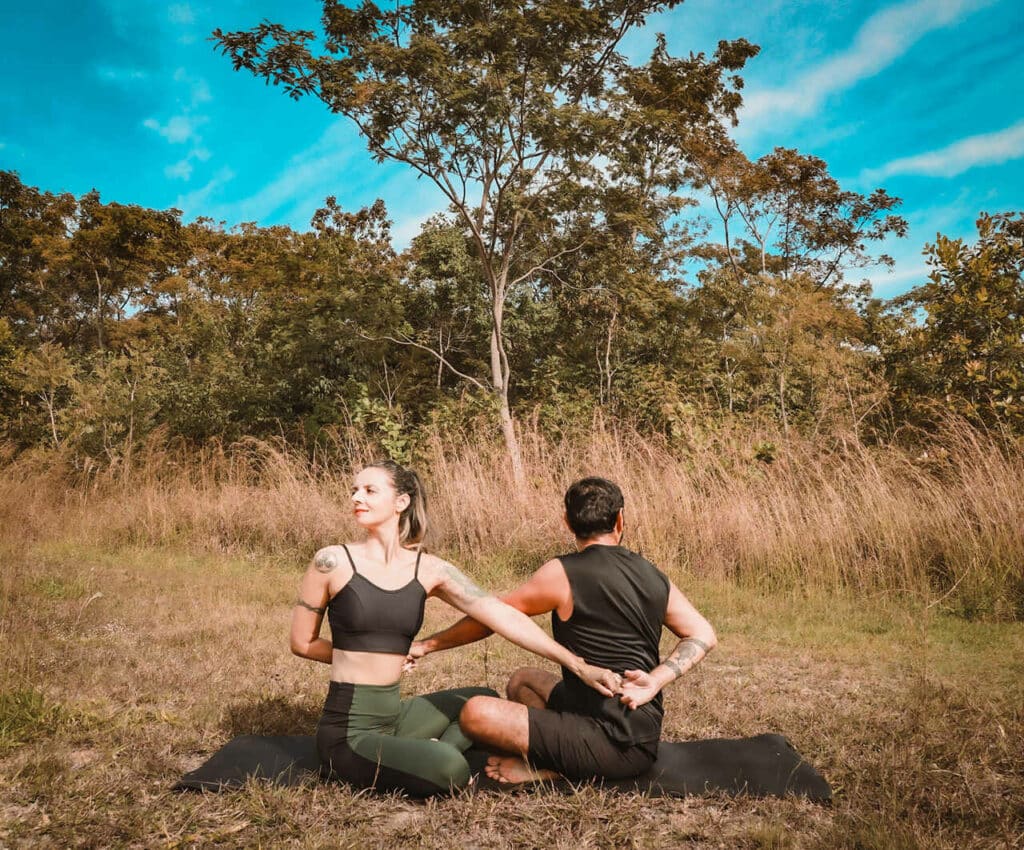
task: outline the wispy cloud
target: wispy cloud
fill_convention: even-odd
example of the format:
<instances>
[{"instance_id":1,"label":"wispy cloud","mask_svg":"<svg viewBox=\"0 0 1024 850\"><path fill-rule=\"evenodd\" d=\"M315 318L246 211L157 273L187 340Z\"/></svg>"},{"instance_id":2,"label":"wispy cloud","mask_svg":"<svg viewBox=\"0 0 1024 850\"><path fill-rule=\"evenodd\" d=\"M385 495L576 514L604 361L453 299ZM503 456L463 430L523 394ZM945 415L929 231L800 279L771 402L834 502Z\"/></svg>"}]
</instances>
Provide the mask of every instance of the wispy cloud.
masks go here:
<instances>
[{"instance_id":1,"label":"wispy cloud","mask_svg":"<svg viewBox=\"0 0 1024 850\"><path fill-rule=\"evenodd\" d=\"M806 71L784 88L753 91L745 96L742 117L749 127L757 119L787 114L802 118L814 114L826 98L878 73L903 55L929 32L946 27L991 4L995 0L906 0L876 13L863 24L849 48Z\"/></svg>"},{"instance_id":2,"label":"wispy cloud","mask_svg":"<svg viewBox=\"0 0 1024 850\"><path fill-rule=\"evenodd\" d=\"M189 105L194 108L213 99L208 84L204 78L190 76L186 68L180 66L175 72L172 79L177 83L183 83L189 87Z\"/></svg>"},{"instance_id":3,"label":"wispy cloud","mask_svg":"<svg viewBox=\"0 0 1024 850\"><path fill-rule=\"evenodd\" d=\"M318 192L320 200L345 182L356 154L360 147L359 142L353 140L351 127L345 122L339 121L329 127L317 142L295 155L278 175L254 194L230 204L217 207L213 217L228 219L235 223L242 221L262 221L284 208L294 204L295 198Z\"/></svg>"},{"instance_id":4,"label":"wispy cloud","mask_svg":"<svg viewBox=\"0 0 1024 850\"><path fill-rule=\"evenodd\" d=\"M207 120L200 116L191 116L186 114L174 116L168 120L166 124L162 124L154 118L149 118L142 122L144 126L156 132L172 144L180 144L190 141L198 141L197 127Z\"/></svg>"},{"instance_id":5,"label":"wispy cloud","mask_svg":"<svg viewBox=\"0 0 1024 850\"><path fill-rule=\"evenodd\" d=\"M147 79L149 75L147 71L137 68L111 66L107 65L103 65L96 68L97 76L103 81L123 86L131 85Z\"/></svg>"},{"instance_id":6,"label":"wispy cloud","mask_svg":"<svg viewBox=\"0 0 1024 850\"><path fill-rule=\"evenodd\" d=\"M189 193L178 196L175 205L178 209L181 209L186 217L195 217L201 214L208 215L216 219L218 216L210 211L210 199L212 195L235 178L235 172L226 167L221 169L203 186Z\"/></svg>"},{"instance_id":7,"label":"wispy cloud","mask_svg":"<svg viewBox=\"0 0 1024 850\"><path fill-rule=\"evenodd\" d=\"M897 175L914 175L938 177L953 177L977 166L998 165L1024 156L1024 119L1000 131L968 137L936 150L895 159L875 169L866 170L861 176L862 180L873 182Z\"/></svg>"},{"instance_id":8,"label":"wispy cloud","mask_svg":"<svg viewBox=\"0 0 1024 850\"><path fill-rule=\"evenodd\" d=\"M189 4L184 3L180 4L174 4L169 7L167 11L168 19L172 24L186 25L194 23L195 16Z\"/></svg>"},{"instance_id":9,"label":"wispy cloud","mask_svg":"<svg viewBox=\"0 0 1024 850\"><path fill-rule=\"evenodd\" d=\"M179 179L187 181L191 178L193 167L187 157L172 165L165 167L164 172L165 176L171 179Z\"/></svg>"},{"instance_id":10,"label":"wispy cloud","mask_svg":"<svg viewBox=\"0 0 1024 850\"><path fill-rule=\"evenodd\" d=\"M143 122L144 126L156 132L173 145L190 144L191 148L186 157L164 168L164 174L170 179L189 180L193 172L193 161L205 162L211 158L211 151L204 146L202 137L198 131L199 127L209 122L209 116L195 113L197 108L213 99L205 78L191 76L184 67L179 67L173 74L173 82L179 89L184 86L185 92L177 97L177 104L181 112L162 123L152 116Z\"/></svg>"}]
</instances>

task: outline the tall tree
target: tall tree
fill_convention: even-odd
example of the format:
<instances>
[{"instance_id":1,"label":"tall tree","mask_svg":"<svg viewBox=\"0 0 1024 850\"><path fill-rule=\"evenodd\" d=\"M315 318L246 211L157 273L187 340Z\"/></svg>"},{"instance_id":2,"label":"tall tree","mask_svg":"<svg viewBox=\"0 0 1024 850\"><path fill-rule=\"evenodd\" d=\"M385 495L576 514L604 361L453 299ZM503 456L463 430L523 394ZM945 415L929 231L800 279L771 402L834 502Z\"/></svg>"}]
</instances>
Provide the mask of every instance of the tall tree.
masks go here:
<instances>
[{"instance_id":1,"label":"tall tree","mask_svg":"<svg viewBox=\"0 0 1024 850\"><path fill-rule=\"evenodd\" d=\"M489 373L479 379L495 396L514 475L521 482L524 477L509 395L513 374L507 339L506 308L517 287L547 270L558 258L578 248L561 242L547 250L552 223L569 218L615 185L614 171L603 166L622 139L622 123L609 114L627 88L630 67L618 48L624 36L653 13L675 6L678 0L419 0L381 8L369 1L353 9L329 0L324 3L325 54L313 52L314 34L265 23L249 31L213 34L234 65L282 86L291 97L316 96L333 111L353 119L375 158L402 162L437 186L468 231L485 280L490 314ZM721 113L734 117L739 82L723 76L740 68L755 49L742 42L722 43L713 58L693 57L692 63L675 65L656 55L659 73L675 77L671 89L690 96L678 99L696 125L717 124Z\"/></svg>"},{"instance_id":2,"label":"tall tree","mask_svg":"<svg viewBox=\"0 0 1024 850\"><path fill-rule=\"evenodd\" d=\"M96 333L91 341L80 338L74 341L82 347L94 347L103 353L110 345L108 325L110 321L123 319L130 302L143 296L147 289L170 274L182 260L180 241L180 211L155 211L135 205L103 204L97 191L91 191L79 199L77 213L62 238L49 244L47 258L50 281L59 285L61 291L67 293L69 305L85 322L90 320Z\"/></svg>"},{"instance_id":3,"label":"tall tree","mask_svg":"<svg viewBox=\"0 0 1024 850\"><path fill-rule=\"evenodd\" d=\"M984 424L1003 423L1024 431L1024 213L983 214L977 219L978 239L974 244L940 235L924 250L932 268L928 282L893 300L894 306L914 316L923 314L923 320L908 332L889 338L885 357L902 406L909 413L919 406L917 395L938 401L945 407Z\"/></svg>"},{"instance_id":4,"label":"tall tree","mask_svg":"<svg viewBox=\"0 0 1024 850\"><path fill-rule=\"evenodd\" d=\"M54 195L23 184L16 172L0 171L0 315L7 318L10 330L16 340L24 344L48 341L66 342L76 326L75 318L69 314L67 293L62 291L51 274L47 255L50 248L66 236L68 225L74 223L77 214L75 197L69 194Z\"/></svg>"},{"instance_id":5,"label":"tall tree","mask_svg":"<svg viewBox=\"0 0 1024 850\"><path fill-rule=\"evenodd\" d=\"M807 275L817 288L840 284L844 269L862 267L876 261L891 266L893 260L884 254L872 258L867 243L878 243L890 235L905 237L908 223L892 212L901 201L879 188L866 195L843 189L821 159L784 148L777 148L752 163L738 150L709 149L694 157L688 171L691 179L710 194L714 208L723 228L723 243L709 252L740 280L751 274L775 274L785 280L797 275Z\"/></svg>"}]
</instances>

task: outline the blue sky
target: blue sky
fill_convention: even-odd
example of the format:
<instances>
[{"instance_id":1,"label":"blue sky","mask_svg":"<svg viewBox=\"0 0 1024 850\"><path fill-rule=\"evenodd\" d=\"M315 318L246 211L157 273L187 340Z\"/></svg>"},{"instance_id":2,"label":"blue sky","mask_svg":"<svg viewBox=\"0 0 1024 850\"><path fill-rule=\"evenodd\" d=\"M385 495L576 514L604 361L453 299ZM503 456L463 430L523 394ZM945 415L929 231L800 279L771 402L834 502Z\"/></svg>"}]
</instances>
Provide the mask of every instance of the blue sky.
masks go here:
<instances>
[{"instance_id":1,"label":"blue sky","mask_svg":"<svg viewBox=\"0 0 1024 850\"><path fill-rule=\"evenodd\" d=\"M396 243L405 245L426 218L444 206L437 191L399 166L372 163L353 127L313 100L293 101L245 73L236 73L208 40L212 28L244 29L266 18L293 28L318 29L320 5L316 0L219 0L158 3L129 0L0 0L6 34L0 77L0 168L19 171L23 182L48 190L82 193L97 187L105 200L183 210L186 221L201 215L235 224L246 221L306 228L312 213L330 193L351 210L383 197L395 222ZM1017 0L904 0L900 2L813 2L689 0L630 36L625 50L639 62L648 56L657 31L666 33L672 54L712 50L719 39L746 37L763 48L744 73L746 103L735 138L752 158L782 145L824 158L845 187L866 192L879 185L903 199L910 235L885 247L898 260L895 272L868 270L877 294L885 298L923 281L926 268L920 249L938 233L971 238L977 213L1024 210L1024 4Z\"/></svg>"}]
</instances>

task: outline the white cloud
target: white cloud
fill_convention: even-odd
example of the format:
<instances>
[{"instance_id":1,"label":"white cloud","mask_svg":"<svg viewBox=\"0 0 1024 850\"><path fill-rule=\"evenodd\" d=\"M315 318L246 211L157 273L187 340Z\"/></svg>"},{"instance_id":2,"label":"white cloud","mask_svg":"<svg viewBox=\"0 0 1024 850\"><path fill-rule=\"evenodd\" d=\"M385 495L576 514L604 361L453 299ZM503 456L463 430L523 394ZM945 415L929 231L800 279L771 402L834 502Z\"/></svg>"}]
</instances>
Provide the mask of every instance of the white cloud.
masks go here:
<instances>
[{"instance_id":1,"label":"white cloud","mask_svg":"<svg viewBox=\"0 0 1024 850\"><path fill-rule=\"evenodd\" d=\"M195 217L202 214L209 214L207 209L209 199L213 193L234 179L235 172L226 167L219 170L215 176L203 186L189 193L178 196L175 206L183 211L186 217Z\"/></svg>"},{"instance_id":2,"label":"white cloud","mask_svg":"<svg viewBox=\"0 0 1024 850\"><path fill-rule=\"evenodd\" d=\"M111 66L104 65L96 67L96 73L101 80L119 85L130 85L148 78L148 73L142 69Z\"/></svg>"},{"instance_id":3,"label":"white cloud","mask_svg":"<svg viewBox=\"0 0 1024 850\"><path fill-rule=\"evenodd\" d=\"M895 159L875 169L866 170L860 178L867 181L876 181L896 175L916 175L938 177L953 177L977 166L1001 164L1024 156L1024 119L1000 131L968 137L937 150Z\"/></svg>"},{"instance_id":4,"label":"white cloud","mask_svg":"<svg viewBox=\"0 0 1024 850\"><path fill-rule=\"evenodd\" d=\"M195 20L195 16L189 4L184 3L182 4L175 4L170 6L167 11L168 18L171 23L183 25L193 24Z\"/></svg>"},{"instance_id":5,"label":"white cloud","mask_svg":"<svg viewBox=\"0 0 1024 850\"><path fill-rule=\"evenodd\" d=\"M144 126L158 133L173 144L179 144L194 140L198 142L199 138L196 132L197 127L207 120L202 116L178 115L171 118L165 125L161 125L155 118L150 118L143 121Z\"/></svg>"},{"instance_id":6,"label":"white cloud","mask_svg":"<svg viewBox=\"0 0 1024 850\"><path fill-rule=\"evenodd\" d=\"M190 106L195 107L212 99L212 95L210 91L209 86L205 79L198 77L194 78L190 76L185 68L181 67L174 72L173 80L178 83L186 83L190 88Z\"/></svg>"},{"instance_id":7,"label":"white cloud","mask_svg":"<svg viewBox=\"0 0 1024 850\"><path fill-rule=\"evenodd\" d=\"M826 98L878 73L908 51L913 45L930 32L950 25L994 2L994 0L906 0L876 13L863 24L849 48L805 72L784 88L754 91L745 96L741 117L748 127L755 121L775 118L781 113L802 117L813 114Z\"/></svg>"},{"instance_id":8,"label":"white cloud","mask_svg":"<svg viewBox=\"0 0 1024 850\"><path fill-rule=\"evenodd\" d=\"M232 224L244 221L262 221L282 208L294 204L295 198L315 193L322 200L327 195L338 191L358 149L358 142L353 143L354 133L347 122L337 121L314 144L292 157L287 166L274 178L255 194L217 209L213 217L230 219Z\"/></svg>"},{"instance_id":9,"label":"white cloud","mask_svg":"<svg viewBox=\"0 0 1024 850\"><path fill-rule=\"evenodd\" d=\"M193 167L187 157L172 165L165 167L164 172L165 176L171 179L180 179L188 181L193 173Z\"/></svg>"}]
</instances>

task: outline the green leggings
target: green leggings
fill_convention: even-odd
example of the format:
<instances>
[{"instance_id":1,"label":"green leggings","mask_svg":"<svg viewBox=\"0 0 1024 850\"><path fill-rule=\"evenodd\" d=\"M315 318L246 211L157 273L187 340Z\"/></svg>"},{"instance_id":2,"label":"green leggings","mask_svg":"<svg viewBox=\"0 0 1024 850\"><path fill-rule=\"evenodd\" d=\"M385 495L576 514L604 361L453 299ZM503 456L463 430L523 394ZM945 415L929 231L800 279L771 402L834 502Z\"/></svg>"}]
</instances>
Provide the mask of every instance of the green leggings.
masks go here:
<instances>
[{"instance_id":1,"label":"green leggings","mask_svg":"<svg viewBox=\"0 0 1024 850\"><path fill-rule=\"evenodd\" d=\"M472 744L458 726L459 711L469 698L476 695L498 696L493 689L473 687L449 690L401 700L398 685L379 686L332 682L315 736L323 775L327 778L340 780L361 788L371 788L381 791L401 791L417 798L455 791L469 783L470 768L463 754Z\"/></svg>"}]
</instances>

